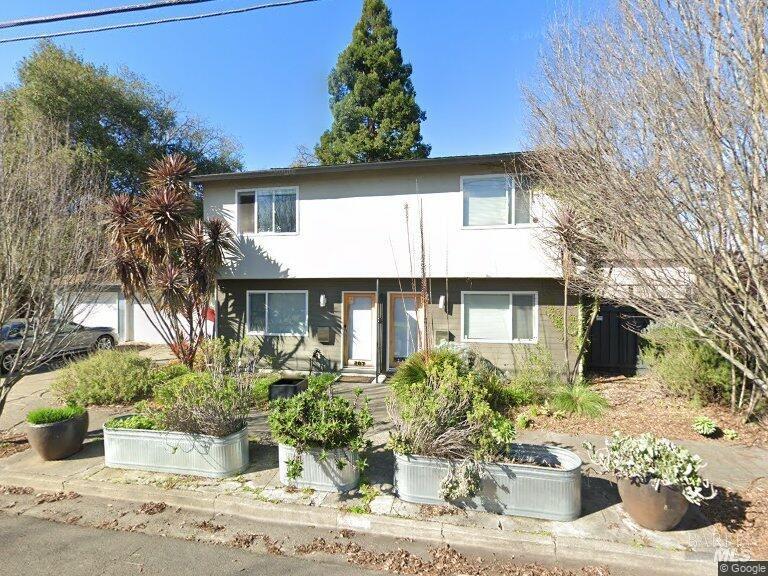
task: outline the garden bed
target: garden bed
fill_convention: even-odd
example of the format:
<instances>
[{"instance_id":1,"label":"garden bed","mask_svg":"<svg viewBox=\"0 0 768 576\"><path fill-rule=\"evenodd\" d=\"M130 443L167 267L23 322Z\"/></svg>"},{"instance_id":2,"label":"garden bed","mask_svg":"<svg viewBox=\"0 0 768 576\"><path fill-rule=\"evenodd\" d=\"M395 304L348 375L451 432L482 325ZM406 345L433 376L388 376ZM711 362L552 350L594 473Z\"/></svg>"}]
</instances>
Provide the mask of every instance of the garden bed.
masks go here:
<instances>
[{"instance_id":1,"label":"garden bed","mask_svg":"<svg viewBox=\"0 0 768 576\"><path fill-rule=\"evenodd\" d=\"M169 431L115 428L108 428L104 426L104 439L105 463L107 467L145 470L178 474L211 477L215 478L236 475L244 471L249 466L248 433L246 428L224 437L218 437ZM131 417L123 415L120 419Z\"/></svg>"},{"instance_id":2,"label":"garden bed","mask_svg":"<svg viewBox=\"0 0 768 576\"><path fill-rule=\"evenodd\" d=\"M574 415L558 416L535 416L530 428L575 435L592 434L610 436L615 430L632 436L652 430L657 436L683 440L714 441L725 444L738 444L768 447L768 430L754 423L744 424L740 415L732 415L727 407L718 405L709 405L699 408L694 406L690 401L668 394L660 383L648 376L601 378L595 380L592 388L607 399L609 407L602 416L595 418ZM698 434L692 428L692 422L698 415L705 415L711 418L723 429L729 428L734 430L740 435L736 441L716 436L711 439Z\"/></svg>"},{"instance_id":3,"label":"garden bed","mask_svg":"<svg viewBox=\"0 0 768 576\"><path fill-rule=\"evenodd\" d=\"M483 463L480 490L476 496L454 502L460 506L499 514L523 516L548 520L571 521L579 517L581 510L581 459L571 451L559 448L520 444L512 447L512 457L519 460L540 462L544 465L505 463ZM441 481L450 473L452 462L447 459L395 454L395 487L399 498L407 502L436 505L447 503L440 494Z\"/></svg>"}]
</instances>

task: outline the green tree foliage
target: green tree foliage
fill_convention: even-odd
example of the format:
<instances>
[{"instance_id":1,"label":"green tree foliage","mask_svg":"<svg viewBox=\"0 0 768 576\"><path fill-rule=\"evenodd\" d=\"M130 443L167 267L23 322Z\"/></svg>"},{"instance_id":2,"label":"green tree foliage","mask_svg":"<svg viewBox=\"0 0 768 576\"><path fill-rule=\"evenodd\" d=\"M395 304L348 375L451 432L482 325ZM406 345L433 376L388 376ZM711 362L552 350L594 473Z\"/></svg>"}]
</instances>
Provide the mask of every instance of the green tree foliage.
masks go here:
<instances>
[{"instance_id":1,"label":"green tree foliage","mask_svg":"<svg viewBox=\"0 0 768 576\"><path fill-rule=\"evenodd\" d=\"M412 66L404 63L397 41L397 30L392 24L390 11L383 0L365 0L361 17L354 29L352 41L339 56L336 66L329 76L330 105L334 118L332 127L322 135L314 152L322 164L330 164L426 158L432 147L423 143L420 128L426 116L416 102L416 94L411 80Z\"/></svg>"},{"instance_id":2,"label":"green tree foliage","mask_svg":"<svg viewBox=\"0 0 768 576\"><path fill-rule=\"evenodd\" d=\"M69 126L71 139L81 151L90 155L107 168L113 190L123 192L138 192L144 174L154 160L175 152L182 153L195 163L199 174L242 169L239 145L198 119L182 116L173 108L173 99L124 68L115 74L104 68L86 62L75 53L63 50L49 42L43 42L19 64L18 84L4 91L0 97L4 108L12 122L18 126L41 117Z\"/></svg>"}]
</instances>

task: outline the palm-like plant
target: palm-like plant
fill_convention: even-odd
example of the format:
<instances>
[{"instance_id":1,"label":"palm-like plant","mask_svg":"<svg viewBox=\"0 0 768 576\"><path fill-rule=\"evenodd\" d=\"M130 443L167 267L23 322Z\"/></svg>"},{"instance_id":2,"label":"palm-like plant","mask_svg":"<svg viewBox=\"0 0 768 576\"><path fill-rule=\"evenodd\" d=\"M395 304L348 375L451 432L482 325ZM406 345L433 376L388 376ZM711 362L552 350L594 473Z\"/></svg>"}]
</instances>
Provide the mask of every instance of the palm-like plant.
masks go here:
<instances>
[{"instance_id":1,"label":"palm-like plant","mask_svg":"<svg viewBox=\"0 0 768 576\"><path fill-rule=\"evenodd\" d=\"M191 367L196 353L206 334L207 313L213 296L217 272L228 254L236 251L234 236L229 226L222 219L201 220L194 218L193 191L188 178L196 166L181 154L173 154L157 161L147 173L147 192L137 197L120 194L112 197L109 202L107 230L110 239L112 265L127 294L133 297L180 361ZM147 313L146 305L152 308L152 313Z\"/></svg>"}]
</instances>

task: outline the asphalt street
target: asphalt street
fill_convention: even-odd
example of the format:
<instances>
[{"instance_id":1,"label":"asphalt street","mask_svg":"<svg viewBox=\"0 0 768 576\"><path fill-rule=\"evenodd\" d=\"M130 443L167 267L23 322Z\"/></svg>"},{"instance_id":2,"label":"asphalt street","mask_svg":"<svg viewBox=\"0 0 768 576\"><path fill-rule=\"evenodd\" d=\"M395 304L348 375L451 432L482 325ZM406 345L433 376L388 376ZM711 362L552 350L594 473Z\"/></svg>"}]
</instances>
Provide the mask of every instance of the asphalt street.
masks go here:
<instances>
[{"instance_id":1,"label":"asphalt street","mask_svg":"<svg viewBox=\"0 0 768 576\"><path fill-rule=\"evenodd\" d=\"M324 576L337 575L341 576L374 575L378 573L341 563L311 559L276 556L257 552L138 533L122 532L62 524L29 517L0 514L0 576L13 576L27 574L37 576L73 576L190 575L215 576L253 574L258 575Z\"/></svg>"}]
</instances>

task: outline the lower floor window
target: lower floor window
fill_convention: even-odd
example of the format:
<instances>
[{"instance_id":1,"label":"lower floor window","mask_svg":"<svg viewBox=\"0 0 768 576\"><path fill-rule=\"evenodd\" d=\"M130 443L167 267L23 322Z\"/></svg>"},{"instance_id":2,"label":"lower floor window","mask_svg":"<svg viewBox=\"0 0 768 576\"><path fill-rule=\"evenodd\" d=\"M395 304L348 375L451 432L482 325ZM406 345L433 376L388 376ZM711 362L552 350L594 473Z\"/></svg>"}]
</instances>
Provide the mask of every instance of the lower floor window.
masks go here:
<instances>
[{"instance_id":1,"label":"lower floor window","mask_svg":"<svg viewBox=\"0 0 768 576\"><path fill-rule=\"evenodd\" d=\"M302 336L306 335L308 322L307 313L307 291L247 291L247 328L249 333L264 335L291 335Z\"/></svg>"},{"instance_id":2,"label":"lower floor window","mask_svg":"<svg viewBox=\"0 0 768 576\"><path fill-rule=\"evenodd\" d=\"M462 331L464 341L511 342L534 342L537 338L537 292L463 292L462 297Z\"/></svg>"}]
</instances>

